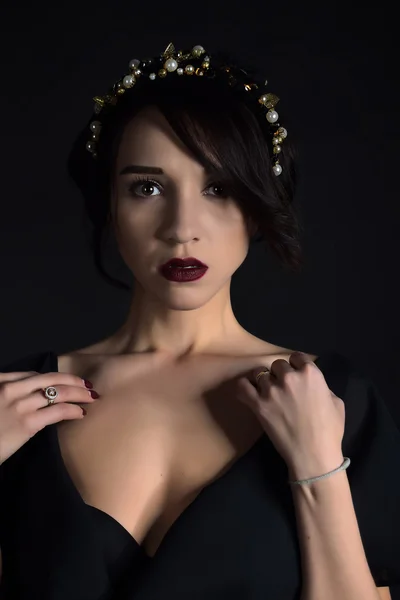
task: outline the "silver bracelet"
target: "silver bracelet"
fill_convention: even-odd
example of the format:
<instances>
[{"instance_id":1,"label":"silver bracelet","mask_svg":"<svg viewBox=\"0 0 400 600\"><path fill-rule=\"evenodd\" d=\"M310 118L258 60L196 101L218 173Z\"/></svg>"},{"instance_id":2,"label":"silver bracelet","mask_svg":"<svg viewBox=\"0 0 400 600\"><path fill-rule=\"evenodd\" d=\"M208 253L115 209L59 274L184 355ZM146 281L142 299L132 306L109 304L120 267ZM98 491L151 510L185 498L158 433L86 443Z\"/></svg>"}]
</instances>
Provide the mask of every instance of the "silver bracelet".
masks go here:
<instances>
[{"instance_id":1,"label":"silver bracelet","mask_svg":"<svg viewBox=\"0 0 400 600\"><path fill-rule=\"evenodd\" d=\"M307 484L321 479L329 476L339 471L345 470L350 464L351 463L350 458L344 456L344 460L342 464L337 468L325 474L315 477L307 479L295 481L288 481L289 485Z\"/></svg>"}]
</instances>

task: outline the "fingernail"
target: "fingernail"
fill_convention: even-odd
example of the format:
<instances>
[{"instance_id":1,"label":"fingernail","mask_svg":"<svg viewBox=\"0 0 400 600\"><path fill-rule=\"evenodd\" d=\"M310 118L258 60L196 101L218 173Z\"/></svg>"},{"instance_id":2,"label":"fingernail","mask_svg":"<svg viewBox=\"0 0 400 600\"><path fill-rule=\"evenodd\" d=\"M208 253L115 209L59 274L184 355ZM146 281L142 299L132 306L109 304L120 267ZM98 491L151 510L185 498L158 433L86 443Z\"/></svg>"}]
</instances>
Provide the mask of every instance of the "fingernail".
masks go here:
<instances>
[{"instance_id":1,"label":"fingernail","mask_svg":"<svg viewBox=\"0 0 400 600\"><path fill-rule=\"evenodd\" d=\"M89 388L93 388L93 384L89 381L85 379L83 379L83 380L85 387Z\"/></svg>"},{"instance_id":2,"label":"fingernail","mask_svg":"<svg viewBox=\"0 0 400 600\"><path fill-rule=\"evenodd\" d=\"M92 398L96 399L100 397L98 393L96 391L92 390L90 390L89 393L90 394Z\"/></svg>"},{"instance_id":3,"label":"fingernail","mask_svg":"<svg viewBox=\"0 0 400 600\"><path fill-rule=\"evenodd\" d=\"M83 415L87 415L87 410L86 409L82 407L82 409Z\"/></svg>"}]
</instances>

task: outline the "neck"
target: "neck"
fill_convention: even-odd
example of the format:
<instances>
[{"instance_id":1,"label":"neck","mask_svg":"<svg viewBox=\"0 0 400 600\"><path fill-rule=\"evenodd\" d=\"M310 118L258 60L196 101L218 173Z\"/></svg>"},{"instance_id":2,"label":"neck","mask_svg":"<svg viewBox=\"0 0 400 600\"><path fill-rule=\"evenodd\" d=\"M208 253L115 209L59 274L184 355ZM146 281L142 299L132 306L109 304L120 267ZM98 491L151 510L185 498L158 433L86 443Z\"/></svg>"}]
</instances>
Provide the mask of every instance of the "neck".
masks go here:
<instances>
[{"instance_id":1,"label":"neck","mask_svg":"<svg viewBox=\"0 0 400 600\"><path fill-rule=\"evenodd\" d=\"M110 339L110 346L115 353L153 352L168 353L176 356L203 353L225 353L229 348L233 351L239 347L244 337L249 334L238 322L232 310L230 295L230 281L227 286L219 291L215 296L202 306L191 308L189 294L183 299L170 301L168 305L157 298L151 297L136 285L127 319L123 325Z\"/></svg>"}]
</instances>

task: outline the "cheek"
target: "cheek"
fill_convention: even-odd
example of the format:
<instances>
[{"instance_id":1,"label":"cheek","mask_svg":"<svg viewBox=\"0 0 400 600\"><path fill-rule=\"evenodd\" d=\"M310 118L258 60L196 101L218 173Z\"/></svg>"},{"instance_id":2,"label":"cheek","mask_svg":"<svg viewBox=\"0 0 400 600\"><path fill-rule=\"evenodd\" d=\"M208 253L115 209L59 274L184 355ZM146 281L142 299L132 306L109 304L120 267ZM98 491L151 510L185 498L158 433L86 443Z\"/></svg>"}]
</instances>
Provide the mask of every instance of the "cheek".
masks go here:
<instances>
[{"instance_id":1,"label":"cheek","mask_svg":"<svg viewBox=\"0 0 400 600\"><path fill-rule=\"evenodd\" d=\"M127 217L123 217L119 215L118 226L115 231L116 240L120 254L127 265L131 270L136 271L141 265L146 265L146 256L151 253L152 244L153 237L151 232L142 224Z\"/></svg>"}]
</instances>

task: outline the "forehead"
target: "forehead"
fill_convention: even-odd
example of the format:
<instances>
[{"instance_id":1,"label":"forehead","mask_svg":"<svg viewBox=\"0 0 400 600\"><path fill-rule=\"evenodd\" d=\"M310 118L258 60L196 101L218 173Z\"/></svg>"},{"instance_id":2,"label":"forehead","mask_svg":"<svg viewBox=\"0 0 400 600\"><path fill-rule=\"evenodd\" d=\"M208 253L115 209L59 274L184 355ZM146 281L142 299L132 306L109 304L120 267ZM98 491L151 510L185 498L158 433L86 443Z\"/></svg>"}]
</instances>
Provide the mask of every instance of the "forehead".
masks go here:
<instances>
[{"instance_id":1,"label":"forehead","mask_svg":"<svg viewBox=\"0 0 400 600\"><path fill-rule=\"evenodd\" d=\"M159 149L167 148L172 152L175 148L183 151L183 145L181 141L175 133L162 113L156 106L150 106L143 109L133 118L126 124L121 139L119 149L119 154L131 153L135 153L145 154L149 149L153 152Z\"/></svg>"},{"instance_id":2,"label":"forehead","mask_svg":"<svg viewBox=\"0 0 400 600\"><path fill-rule=\"evenodd\" d=\"M117 161L117 168L123 168L128 162L140 164L159 166L172 172L175 168L180 170L185 169L203 171L203 167L196 159L187 147L177 135L161 111L155 106L147 106L140 111L126 125L123 132L118 150ZM217 162L210 157L218 171Z\"/></svg>"}]
</instances>

